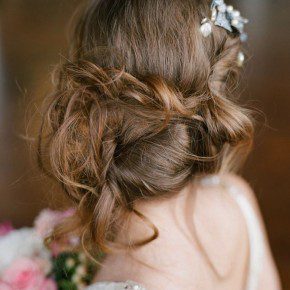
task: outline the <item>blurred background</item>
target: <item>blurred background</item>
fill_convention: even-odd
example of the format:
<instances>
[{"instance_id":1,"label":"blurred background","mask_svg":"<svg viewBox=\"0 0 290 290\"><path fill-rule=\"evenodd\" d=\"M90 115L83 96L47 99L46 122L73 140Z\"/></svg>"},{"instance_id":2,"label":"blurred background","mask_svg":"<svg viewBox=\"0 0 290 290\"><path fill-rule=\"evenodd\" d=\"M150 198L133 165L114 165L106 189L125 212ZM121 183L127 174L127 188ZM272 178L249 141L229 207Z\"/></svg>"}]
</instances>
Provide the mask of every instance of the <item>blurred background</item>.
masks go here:
<instances>
[{"instance_id":1,"label":"blurred background","mask_svg":"<svg viewBox=\"0 0 290 290\"><path fill-rule=\"evenodd\" d=\"M33 121L37 117L39 105L50 88L50 73L53 67L66 52L68 24L74 9L82 1L76 0L0 0L0 221L11 220L16 227L29 226L41 208L61 202L61 198L57 193L57 188L48 180L42 177L37 168L30 134L36 131L36 125ZM290 230L289 226L290 214L290 51L290 0L240 0L236 5L250 20L247 30L249 34L248 50L249 57L243 80L244 84L243 97L251 107L256 108L265 115L260 114L260 124L257 129L255 148L242 172L255 190L264 217L274 254L282 279L284 289L290 289Z\"/></svg>"}]
</instances>

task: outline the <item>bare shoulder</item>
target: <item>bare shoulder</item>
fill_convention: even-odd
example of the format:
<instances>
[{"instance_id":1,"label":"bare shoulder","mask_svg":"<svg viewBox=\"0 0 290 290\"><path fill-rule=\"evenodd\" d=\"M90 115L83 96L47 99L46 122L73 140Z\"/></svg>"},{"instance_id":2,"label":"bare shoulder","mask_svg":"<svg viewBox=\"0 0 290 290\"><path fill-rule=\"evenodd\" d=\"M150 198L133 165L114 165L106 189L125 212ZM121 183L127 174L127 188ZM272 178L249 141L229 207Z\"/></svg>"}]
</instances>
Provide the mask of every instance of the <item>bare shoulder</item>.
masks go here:
<instances>
[{"instance_id":1,"label":"bare shoulder","mask_svg":"<svg viewBox=\"0 0 290 290\"><path fill-rule=\"evenodd\" d=\"M238 190L240 194L244 196L256 211L257 214L260 215L259 207L255 193L252 187L247 180L245 180L242 176L235 174L230 173L232 174L229 174L223 175L222 179L228 183L226 184L228 184L234 187Z\"/></svg>"},{"instance_id":2,"label":"bare shoulder","mask_svg":"<svg viewBox=\"0 0 290 290\"><path fill-rule=\"evenodd\" d=\"M248 181L247 181L242 177L238 175L234 174L227 174L222 177L224 181L226 181L228 185L233 186L238 192L241 195L245 198L254 211L255 214L259 222L259 225L264 234L265 240L267 243L267 233L265 225L263 218L257 198L253 188L251 186Z\"/></svg>"},{"instance_id":3,"label":"bare shoulder","mask_svg":"<svg viewBox=\"0 0 290 290\"><path fill-rule=\"evenodd\" d=\"M245 271L248 260L249 249L247 227L244 217L238 205L225 188L218 183L204 183L198 188L195 207L194 220L196 226L197 238L212 265L217 273L222 277L240 275L239 279L244 279L246 274ZM240 191L245 191L247 195L252 195L251 190L248 184L238 177L226 176L227 182L238 187Z\"/></svg>"},{"instance_id":4,"label":"bare shoulder","mask_svg":"<svg viewBox=\"0 0 290 290\"><path fill-rule=\"evenodd\" d=\"M209 186L201 186L198 192L196 206L195 221L198 238L210 261L220 275L226 277L232 277L241 281L246 279L250 254L248 230L244 214L236 201L228 191L228 186L220 186L219 182L214 182ZM220 177L223 182L232 187L241 195L242 195L254 211L264 236L264 241L266 250L263 268L259 289L281 289L276 267L271 252L261 212L253 189L249 183L243 177L233 174L228 174Z\"/></svg>"},{"instance_id":5,"label":"bare shoulder","mask_svg":"<svg viewBox=\"0 0 290 290\"><path fill-rule=\"evenodd\" d=\"M226 182L237 189L239 193L244 196L250 205L252 207L259 222L260 229L262 230L264 237L265 254L264 259L263 269L260 282L258 289L281 289L280 281L276 266L271 251L270 246L267 235L267 232L263 218L256 196L254 191L250 184L246 180L240 176L233 174L228 174L223 177Z\"/></svg>"}]
</instances>

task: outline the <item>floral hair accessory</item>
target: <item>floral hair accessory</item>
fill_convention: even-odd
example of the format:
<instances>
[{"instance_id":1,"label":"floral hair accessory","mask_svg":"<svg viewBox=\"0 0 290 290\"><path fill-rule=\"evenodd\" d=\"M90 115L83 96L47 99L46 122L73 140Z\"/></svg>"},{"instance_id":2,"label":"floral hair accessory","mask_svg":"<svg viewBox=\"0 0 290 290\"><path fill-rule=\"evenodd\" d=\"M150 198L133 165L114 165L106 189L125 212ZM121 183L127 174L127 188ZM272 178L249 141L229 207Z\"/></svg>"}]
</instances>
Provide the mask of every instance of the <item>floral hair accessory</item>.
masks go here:
<instances>
[{"instance_id":1,"label":"floral hair accessory","mask_svg":"<svg viewBox=\"0 0 290 290\"><path fill-rule=\"evenodd\" d=\"M248 23L248 19L242 17L238 10L234 10L233 6L227 5L224 2L224 0L213 0L211 6L211 10L212 14L210 19L204 18L201 23L201 29L200 27L201 32L204 37L208 37L212 32L212 26L213 24L217 26L221 27L232 33L236 32L240 34L240 38L242 42L247 41L247 35L244 31L244 26Z\"/></svg>"}]
</instances>

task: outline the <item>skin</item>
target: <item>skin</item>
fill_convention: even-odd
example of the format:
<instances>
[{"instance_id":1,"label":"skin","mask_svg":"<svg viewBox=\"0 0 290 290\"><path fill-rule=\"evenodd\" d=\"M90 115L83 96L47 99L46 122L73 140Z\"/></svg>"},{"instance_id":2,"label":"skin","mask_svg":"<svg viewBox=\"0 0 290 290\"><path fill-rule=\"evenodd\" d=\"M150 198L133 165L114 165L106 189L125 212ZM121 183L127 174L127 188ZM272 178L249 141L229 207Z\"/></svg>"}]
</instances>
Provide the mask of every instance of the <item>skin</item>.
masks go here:
<instances>
[{"instance_id":1,"label":"skin","mask_svg":"<svg viewBox=\"0 0 290 290\"><path fill-rule=\"evenodd\" d=\"M135 207L149 218L159 230L159 238L149 244L136 250L109 254L104 261L102 266L96 277L95 281L118 281L133 280L143 285L149 290L159 290L163 289L178 290L214 289L219 290L245 289L245 283L248 269L249 255L248 235L245 220L236 202L223 187L217 186L203 187L199 185L189 185L178 194L168 199L140 202ZM227 175L222 178L238 188L241 193L245 196L254 209L259 220L263 232L266 250L258 290L279 290L281 287L275 264L270 249L265 229L259 208L254 194L250 186L240 177L233 175ZM119 235L118 240L124 242L130 239L135 240L141 237L150 236L153 232L137 217L133 217L128 225Z\"/></svg>"}]
</instances>

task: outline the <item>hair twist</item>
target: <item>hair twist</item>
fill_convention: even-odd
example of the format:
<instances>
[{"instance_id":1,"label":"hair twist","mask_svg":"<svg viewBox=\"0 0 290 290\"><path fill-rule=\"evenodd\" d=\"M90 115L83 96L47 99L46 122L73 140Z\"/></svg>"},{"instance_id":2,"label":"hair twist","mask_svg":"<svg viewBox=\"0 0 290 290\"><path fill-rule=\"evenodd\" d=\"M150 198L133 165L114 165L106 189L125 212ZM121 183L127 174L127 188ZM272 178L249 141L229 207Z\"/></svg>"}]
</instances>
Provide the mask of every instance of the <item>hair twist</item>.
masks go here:
<instances>
[{"instance_id":1,"label":"hair twist","mask_svg":"<svg viewBox=\"0 0 290 290\"><path fill-rule=\"evenodd\" d=\"M202 15L207 15L209 9L207 1L194 2L190 0L150 1L139 0L133 1L100 0L91 2L77 22L70 57L58 67L53 78L54 90L48 100L48 105L43 118L39 141L39 161L41 168L58 181L77 209L75 216L57 229L54 234L55 239L73 231L83 237L84 247L106 251L115 246L114 242L125 220L134 214L153 229L153 235L135 242L132 247L143 245L158 237L158 231L149 218L136 211L135 204L138 200L147 200L175 194L200 174L216 173L222 170L231 171L239 168L251 148L253 127L249 111L238 105L233 98L233 91L237 85L238 68L236 59L240 48L240 38L228 34L225 30L214 26L212 36L204 40L199 30ZM113 51L122 56L123 61Z\"/></svg>"}]
</instances>

